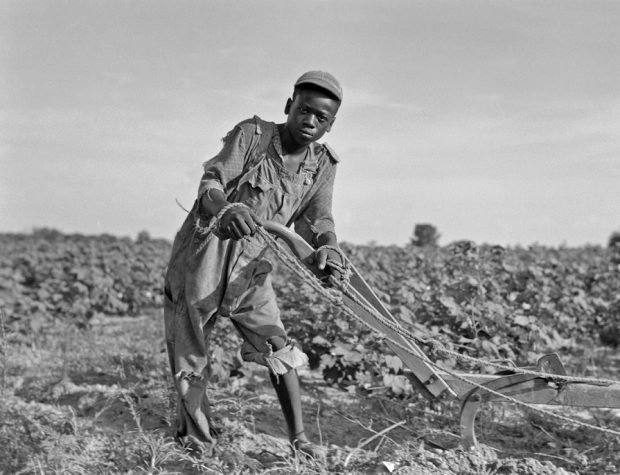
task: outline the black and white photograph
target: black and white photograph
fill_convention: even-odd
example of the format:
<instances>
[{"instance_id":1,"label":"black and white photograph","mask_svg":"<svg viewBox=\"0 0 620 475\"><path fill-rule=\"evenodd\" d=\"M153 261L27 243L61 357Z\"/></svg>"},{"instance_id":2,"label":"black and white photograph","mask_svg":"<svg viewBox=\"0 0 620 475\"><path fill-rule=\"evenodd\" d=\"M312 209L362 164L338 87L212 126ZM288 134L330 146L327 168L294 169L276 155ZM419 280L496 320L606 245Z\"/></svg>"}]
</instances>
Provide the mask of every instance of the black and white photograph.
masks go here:
<instances>
[{"instance_id":1,"label":"black and white photograph","mask_svg":"<svg viewBox=\"0 0 620 475\"><path fill-rule=\"evenodd\" d=\"M620 473L620 1L603 0L1 0L0 5L0 474L362 474L555 475Z\"/></svg>"}]
</instances>

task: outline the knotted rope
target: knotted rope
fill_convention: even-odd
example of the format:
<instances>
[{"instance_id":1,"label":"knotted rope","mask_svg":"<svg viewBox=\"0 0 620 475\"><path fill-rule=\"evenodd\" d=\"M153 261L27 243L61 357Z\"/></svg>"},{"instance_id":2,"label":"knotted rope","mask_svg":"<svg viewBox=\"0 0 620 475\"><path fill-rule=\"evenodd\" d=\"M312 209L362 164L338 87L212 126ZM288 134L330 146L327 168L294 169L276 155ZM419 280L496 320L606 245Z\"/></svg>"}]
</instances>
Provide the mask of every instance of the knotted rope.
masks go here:
<instances>
[{"instance_id":1,"label":"knotted rope","mask_svg":"<svg viewBox=\"0 0 620 475\"><path fill-rule=\"evenodd\" d=\"M322 245L314 251L318 253L323 250L329 250L335 252L339 255L340 261L338 262L328 258L327 263L330 268L336 270L336 274L330 273L327 277L327 281L331 286L342 290L348 288L350 276L352 275L352 271L345 254L339 247L330 245Z\"/></svg>"},{"instance_id":2,"label":"knotted rope","mask_svg":"<svg viewBox=\"0 0 620 475\"><path fill-rule=\"evenodd\" d=\"M197 215L194 226L198 235L205 237L194 253L194 255L199 254L213 237L213 231L219 228L222 219L229 210L236 208L243 208L250 209L248 206L240 202L234 202L226 205L214 216L208 222L207 226L201 226L201 217Z\"/></svg>"}]
</instances>

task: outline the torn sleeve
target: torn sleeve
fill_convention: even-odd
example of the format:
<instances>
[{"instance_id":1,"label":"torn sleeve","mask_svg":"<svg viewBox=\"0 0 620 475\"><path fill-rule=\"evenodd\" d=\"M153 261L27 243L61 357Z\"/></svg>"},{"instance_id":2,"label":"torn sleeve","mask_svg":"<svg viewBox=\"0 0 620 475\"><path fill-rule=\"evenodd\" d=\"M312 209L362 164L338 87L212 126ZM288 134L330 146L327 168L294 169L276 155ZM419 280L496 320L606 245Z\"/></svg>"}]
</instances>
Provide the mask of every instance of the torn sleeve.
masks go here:
<instances>
[{"instance_id":1,"label":"torn sleeve","mask_svg":"<svg viewBox=\"0 0 620 475\"><path fill-rule=\"evenodd\" d=\"M203 164L204 172L198 190L198 200L209 189L217 189L226 193L229 184L242 174L244 165L244 158L247 150L246 135L243 127L238 125L223 138L224 146L217 155Z\"/></svg>"}]
</instances>

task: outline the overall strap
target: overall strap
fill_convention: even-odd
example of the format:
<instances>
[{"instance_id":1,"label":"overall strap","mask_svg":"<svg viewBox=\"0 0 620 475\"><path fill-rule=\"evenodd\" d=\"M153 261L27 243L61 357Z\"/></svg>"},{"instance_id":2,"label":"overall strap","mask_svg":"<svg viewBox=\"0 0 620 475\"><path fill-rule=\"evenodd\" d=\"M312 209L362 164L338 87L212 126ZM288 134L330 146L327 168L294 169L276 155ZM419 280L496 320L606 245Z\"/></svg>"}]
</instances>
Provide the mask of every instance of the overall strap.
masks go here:
<instances>
[{"instance_id":1,"label":"overall strap","mask_svg":"<svg viewBox=\"0 0 620 475\"><path fill-rule=\"evenodd\" d=\"M234 187L235 191L239 190L241 185L245 182L245 178L254 170L259 167L261 163L265 158L267 154L267 150L271 143L274 133L277 133L277 124L262 120L258 116L254 116L255 129L254 133L255 137L252 138L252 144L246 154L246 158L244 164L242 174L236 180Z\"/></svg>"},{"instance_id":2,"label":"overall strap","mask_svg":"<svg viewBox=\"0 0 620 475\"><path fill-rule=\"evenodd\" d=\"M249 154L249 158L244 168L245 172L257 166L265 157L267 150L275 133L277 133L277 125L274 123L265 121L257 116L254 116L254 121L256 126L255 133L258 137L256 144L253 149Z\"/></svg>"}]
</instances>

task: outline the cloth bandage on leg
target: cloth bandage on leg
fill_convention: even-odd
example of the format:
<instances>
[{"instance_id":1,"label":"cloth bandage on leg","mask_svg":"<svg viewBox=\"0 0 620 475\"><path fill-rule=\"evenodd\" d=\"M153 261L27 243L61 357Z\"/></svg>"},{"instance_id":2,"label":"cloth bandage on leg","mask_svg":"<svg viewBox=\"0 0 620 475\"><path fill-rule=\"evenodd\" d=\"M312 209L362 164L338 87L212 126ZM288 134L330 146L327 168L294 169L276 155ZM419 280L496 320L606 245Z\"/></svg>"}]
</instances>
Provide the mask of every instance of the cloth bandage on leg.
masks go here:
<instances>
[{"instance_id":1,"label":"cloth bandage on leg","mask_svg":"<svg viewBox=\"0 0 620 475\"><path fill-rule=\"evenodd\" d=\"M292 342L291 342L283 348L274 352L270 355L264 357L266 364L274 374L279 375L285 374L291 370L304 365L308 364L308 358L306 354Z\"/></svg>"},{"instance_id":2,"label":"cloth bandage on leg","mask_svg":"<svg viewBox=\"0 0 620 475\"><path fill-rule=\"evenodd\" d=\"M308 357L298 346L294 340L290 340L287 345L279 350L265 354L261 352L243 352L243 360L250 361L260 364L269 368L274 375L283 375L296 368L308 364Z\"/></svg>"}]
</instances>

